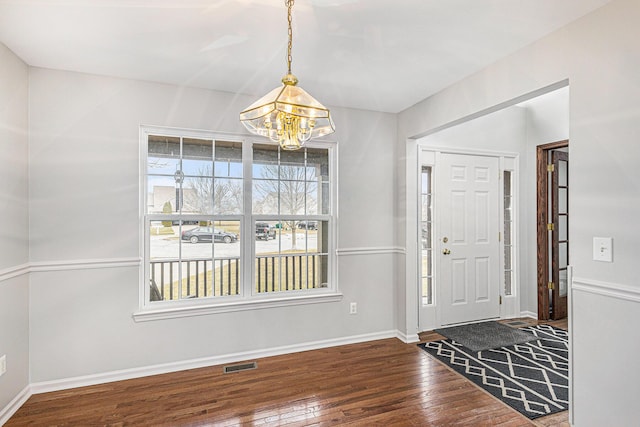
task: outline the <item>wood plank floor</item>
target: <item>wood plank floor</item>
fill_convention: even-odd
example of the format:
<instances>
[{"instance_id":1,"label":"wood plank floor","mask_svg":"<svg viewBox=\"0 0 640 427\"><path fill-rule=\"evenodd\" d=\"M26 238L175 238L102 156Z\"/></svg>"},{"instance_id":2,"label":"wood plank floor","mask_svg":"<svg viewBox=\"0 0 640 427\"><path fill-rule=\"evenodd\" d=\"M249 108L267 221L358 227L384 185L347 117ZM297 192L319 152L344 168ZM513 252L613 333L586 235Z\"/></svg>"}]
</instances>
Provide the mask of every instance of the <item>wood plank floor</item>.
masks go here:
<instances>
[{"instance_id":1,"label":"wood plank floor","mask_svg":"<svg viewBox=\"0 0 640 427\"><path fill-rule=\"evenodd\" d=\"M414 344L405 344L395 338L272 357L257 360L258 369L224 375L221 366L210 367L32 396L5 426L197 426L276 425L299 426L325 425L434 426L466 425L481 426L568 426L566 412L531 421L433 358ZM435 333L420 334L423 340L439 339ZM566 322L553 325L566 328Z\"/></svg>"}]
</instances>

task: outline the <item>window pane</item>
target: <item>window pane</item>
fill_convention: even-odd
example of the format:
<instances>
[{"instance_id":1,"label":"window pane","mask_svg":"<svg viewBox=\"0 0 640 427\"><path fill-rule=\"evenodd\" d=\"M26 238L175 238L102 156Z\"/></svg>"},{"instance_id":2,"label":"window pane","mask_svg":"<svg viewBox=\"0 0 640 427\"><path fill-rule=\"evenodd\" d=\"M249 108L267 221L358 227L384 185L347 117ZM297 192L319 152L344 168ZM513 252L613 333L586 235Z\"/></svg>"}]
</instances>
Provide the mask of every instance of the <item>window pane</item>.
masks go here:
<instances>
[{"instance_id":1,"label":"window pane","mask_svg":"<svg viewBox=\"0 0 640 427\"><path fill-rule=\"evenodd\" d=\"M558 237L560 241L564 241L568 240L568 216L566 215L559 215L558 233Z\"/></svg>"},{"instance_id":2,"label":"window pane","mask_svg":"<svg viewBox=\"0 0 640 427\"><path fill-rule=\"evenodd\" d=\"M279 198L278 194L279 184L277 180L259 180L253 179L253 186L252 194L253 198L253 213L258 214L277 214L279 210Z\"/></svg>"},{"instance_id":3,"label":"window pane","mask_svg":"<svg viewBox=\"0 0 640 427\"><path fill-rule=\"evenodd\" d=\"M425 305L429 305L433 303L432 290L432 278L430 277L422 277L421 281L422 285L422 304Z\"/></svg>"},{"instance_id":4,"label":"window pane","mask_svg":"<svg viewBox=\"0 0 640 427\"><path fill-rule=\"evenodd\" d=\"M209 140L205 140L184 138L182 150L183 155L182 160L182 170L185 176L213 176L213 141Z\"/></svg>"},{"instance_id":5,"label":"window pane","mask_svg":"<svg viewBox=\"0 0 640 427\"><path fill-rule=\"evenodd\" d=\"M321 189L321 194L317 197L320 201L321 205L321 214L326 215L330 214L330 186L328 182L323 182Z\"/></svg>"},{"instance_id":6,"label":"window pane","mask_svg":"<svg viewBox=\"0 0 640 427\"><path fill-rule=\"evenodd\" d=\"M214 186L212 177L206 177L186 177L184 181L182 213L212 214L213 209L213 196Z\"/></svg>"},{"instance_id":7,"label":"window pane","mask_svg":"<svg viewBox=\"0 0 640 427\"><path fill-rule=\"evenodd\" d=\"M512 271L508 270L506 270L504 274L505 274L505 295L511 295L512 293Z\"/></svg>"},{"instance_id":8,"label":"window pane","mask_svg":"<svg viewBox=\"0 0 640 427\"><path fill-rule=\"evenodd\" d=\"M558 185L561 186L566 187L568 184L568 162L562 160L558 162Z\"/></svg>"},{"instance_id":9,"label":"window pane","mask_svg":"<svg viewBox=\"0 0 640 427\"><path fill-rule=\"evenodd\" d=\"M559 249L559 268L562 269L567 267L568 263L568 244L566 243L561 243L558 245Z\"/></svg>"},{"instance_id":10,"label":"window pane","mask_svg":"<svg viewBox=\"0 0 640 427\"><path fill-rule=\"evenodd\" d=\"M150 300L154 301L180 299L180 294L179 282L180 280L180 242L178 238L180 230L180 222L176 220L176 226L170 219L165 221L151 221L149 232L150 290L151 288Z\"/></svg>"},{"instance_id":11,"label":"window pane","mask_svg":"<svg viewBox=\"0 0 640 427\"><path fill-rule=\"evenodd\" d=\"M504 262L504 268L507 270L511 270L512 264L511 266L512 258L511 256L512 248L510 245L505 245Z\"/></svg>"},{"instance_id":12,"label":"window pane","mask_svg":"<svg viewBox=\"0 0 640 427\"><path fill-rule=\"evenodd\" d=\"M218 178L214 178L214 214L221 215L238 214L242 213L243 197L243 183L242 179L238 179L232 178L228 179Z\"/></svg>"},{"instance_id":13,"label":"window pane","mask_svg":"<svg viewBox=\"0 0 640 427\"><path fill-rule=\"evenodd\" d=\"M563 214L569 213L568 212L568 190L565 188L559 188L558 191L558 213Z\"/></svg>"},{"instance_id":14,"label":"window pane","mask_svg":"<svg viewBox=\"0 0 640 427\"><path fill-rule=\"evenodd\" d=\"M504 171L504 177L503 181L504 189L504 196L507 197L511 196L511 172L509 171Z\"/></svg>"},{"instance_id":15,"label":"window pane","mask_svg":"<svg viewBox=\"0 0 640 427\"><path fill-rule=\"evenodd\" d=\"M176 213L176 196L177 194L176 185L173 177L161 176L149 176L147 182L147 213Z\"/></svg>"},{"instance_id":16,"label":"window pane","mask_svg":"<svg viewBox=\"0 0 640 427\"><path fill-rule=\"evenodd\" d=\"M329 165L328 150L324 149L308 147L310 148L306 148L306 160L307 174L306 178L309 180L329 181Z\"/></svg>"},{"instance_id":17,"label":"window pane","mask_svg":"<svg viewBox=\"0 0 640 427\"><path fill-rule=\"evenodd\" d=\"M252 174L254 179L278 179L278 146L274 145L254 144L253 147L253 157Z\"/></svg>"},{"instance_id":18,"label":"window pane","mask_svg":"<svg viewBox=\"0 0 640 427\"><path fill-rule=\"evenodd\" d=\"M566 269L564 270L560 270L559 273L559 296L562 297L566 296L567 294L568 281L567 280L567 271Z\"/></svg>"},{"instance_id":19,"label":"window pane","mask_svg":"<svg viewBox=\"0 0 640 427\"><path fill-rule=\"evenodd\" d=\"M305 149L295 151L288 151L280 150L280 179L298 181L306 181L305 166Z\"/></svg>"},{"instance_id":20,"label":"window pane","mask_svg":"<svg viewBox=\"0 0 640 427\"><path fill-rule=\"evenodd\" d=\"M147 174L164 175L173 175L176 171L180 169L180 138L176 137L153 136L149 136L148 143L147 170Z\"/></svg>"},{"instance_id":21,"label":"window pane","mask_svg":"<svg viewBox=\"0 0 640 427\"><path fill-rule=\"evenodd\" d=\"M304 213L308 215L313 215L320 214L318 200L320 200L321 195L319 191L321 187L316 182L308 181L306 184L306 199L305 201L306 205L304 209Z\"/></svg>"},{"instance_id":22,"label":"window pane","mask_svg":"<svg viewBox=\"0 0 640 427\"><path fill-rule=\"evenodd\" d=\"M422 216L422 220L425 221L430 221L431 217L431 196L426 194L424 194L420 197L422 197L422 210L421 208Z\"/></svg>"},{"instance_id":23,"label":"window pane","mask_svg":"<svg viewBox=\"0 0 640 427\"><path fill-rule=\"evenodd\" d=\"M279 213L289 215L301 215L305 214L305 206L307 197L306 188L306 181L297 181L281 180L279 186L279 198L280 208Z\"/></svg>"},{"instance_id":24,"label":"window pane","mask_svg":"<svg viewBox=\"0 0 640 427\"><path fill-rule=\"evenodd\" d=\"M215 177L229 177L242 178L243 176L242 159L242 143L238 142L220 141L215 141Z\"/></svg>"}]
</instances>

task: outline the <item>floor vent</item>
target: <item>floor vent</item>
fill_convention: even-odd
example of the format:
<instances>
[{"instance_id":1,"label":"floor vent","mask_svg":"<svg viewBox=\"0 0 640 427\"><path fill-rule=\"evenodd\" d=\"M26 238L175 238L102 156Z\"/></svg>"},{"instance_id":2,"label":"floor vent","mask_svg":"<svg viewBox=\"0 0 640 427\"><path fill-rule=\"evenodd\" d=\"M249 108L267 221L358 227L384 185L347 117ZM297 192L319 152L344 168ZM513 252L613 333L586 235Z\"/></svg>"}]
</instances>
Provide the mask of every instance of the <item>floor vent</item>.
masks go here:
<instances>
[{"instance_id":1,"label":"floor vent","mask_svg":"<svg viewBox=\"0 0 640 427\"><path fill-rule=\"evenodd\" d=\"M257 369L257 362L249 362L251 363L246 363L234 365L229 365L224 367L223 370L224 373L230 373L248 370Z\"/></svg>"}]
</instances>

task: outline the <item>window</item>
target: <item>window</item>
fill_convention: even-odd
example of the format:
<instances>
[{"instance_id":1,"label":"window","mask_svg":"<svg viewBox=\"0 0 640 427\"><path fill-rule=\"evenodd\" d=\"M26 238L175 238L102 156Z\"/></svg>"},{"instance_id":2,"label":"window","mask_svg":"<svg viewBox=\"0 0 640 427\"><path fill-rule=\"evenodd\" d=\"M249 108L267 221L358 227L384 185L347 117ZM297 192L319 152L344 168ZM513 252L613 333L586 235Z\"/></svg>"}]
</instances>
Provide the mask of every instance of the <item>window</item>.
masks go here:
<instances>
[{"instance_id":1,"label":"window","mask_svg":"<svg viewBox=\"0 0 640 427\"><path fill-rule=\"evenodd\" d=\"M145 306L152 307L212 303L245 303L250 300L336 293L335 280L331 280L334 219L332 215L334 185L333 145L320 147L309 146L293 152L284 151L277 145L247 141L200 132L144 127L142 133L144 195Z\"/></svg>"},{"instance_id":2,"label":"window","mask_svg":"<svg viewBox=\"0 0 640 427\"><path fill-rule=\"evenodd\" d=\"M423 165L421 173L421 246L420 267L421 287L422 305L428 305L433 304L433 273L432 234L432 167Z\"/></svg>"},{"instance_id":3,"label":"window","mask_svg":"<svg viewBox=\"0 0 640 427\"><path fill-rule=\"evenodd\" d=\"M504 236L503 240L504 254L504 296L510 296L513 292L513 282L514 276L513 265L513 257L514 259L512 238L513 234L513 216L512 171L504 171L503 179L504 187Z\"/></svg>"}]
</instances>

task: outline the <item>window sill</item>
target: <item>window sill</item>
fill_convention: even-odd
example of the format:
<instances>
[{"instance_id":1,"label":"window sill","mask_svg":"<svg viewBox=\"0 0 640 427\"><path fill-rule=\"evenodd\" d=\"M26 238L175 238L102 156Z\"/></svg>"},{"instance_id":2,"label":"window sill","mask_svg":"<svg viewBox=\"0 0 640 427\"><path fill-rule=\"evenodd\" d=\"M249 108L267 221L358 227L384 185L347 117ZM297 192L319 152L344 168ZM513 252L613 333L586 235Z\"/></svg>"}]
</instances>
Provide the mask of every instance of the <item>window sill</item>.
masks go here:
<instances>
[{"instance_id":1,"label":"window sill","mask_svg":"<svg viewBox=\"0 0 640 427\"><path fill-rule=\"evenodd\" d=\"M244 300L231 302L202 305L192 305L176 307L167 307L142 309L133 313L133 318L135 322L142 322L212 314L233 312L251 310L269 308L292 306L296 305L335 302L340 302L344 296L340 293L333 293L329 294L311 295L263 299Z\"/></svg>"}]
</instances>

